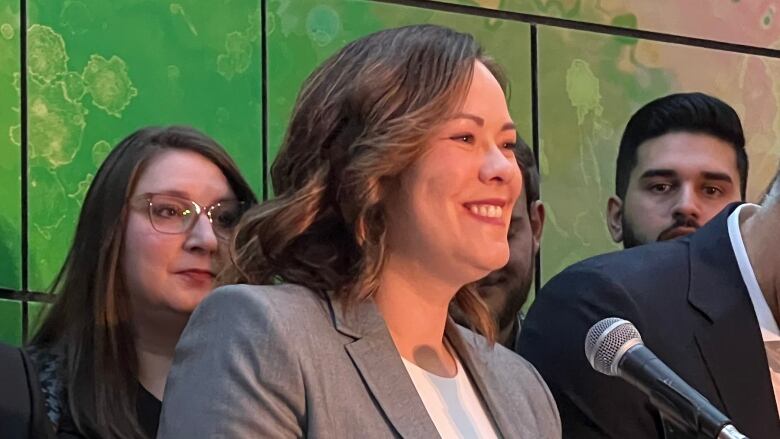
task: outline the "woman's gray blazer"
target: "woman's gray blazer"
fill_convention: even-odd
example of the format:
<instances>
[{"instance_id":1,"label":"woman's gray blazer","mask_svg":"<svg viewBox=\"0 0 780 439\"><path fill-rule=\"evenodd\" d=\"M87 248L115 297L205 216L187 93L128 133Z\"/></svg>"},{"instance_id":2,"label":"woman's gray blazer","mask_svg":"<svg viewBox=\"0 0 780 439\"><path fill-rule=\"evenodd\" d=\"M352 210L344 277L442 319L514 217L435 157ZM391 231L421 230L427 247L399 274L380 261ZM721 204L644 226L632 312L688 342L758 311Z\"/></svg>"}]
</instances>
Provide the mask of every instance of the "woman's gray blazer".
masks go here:
<instances>
[{"instance_id":1,"label":"woman's gray blazer","mask_svg":"<svg viewBox=\"0 0 780 439\"><path fill-rule=\"evenodd\" d=\"M439 435L411 381L380 314L370 299L344 312L340 303L299 286L289 284L274 286L233 285L216 289L194 312L177 346L174 363L166 385L158 438L435 438ZM482 398L501 436L508 438L541 439L561 437L560 423L556 406L544 382L532 366L520 357L499 345L490 348L482 337L449 321L445 333Z\"/></svg>"}]
</instances>

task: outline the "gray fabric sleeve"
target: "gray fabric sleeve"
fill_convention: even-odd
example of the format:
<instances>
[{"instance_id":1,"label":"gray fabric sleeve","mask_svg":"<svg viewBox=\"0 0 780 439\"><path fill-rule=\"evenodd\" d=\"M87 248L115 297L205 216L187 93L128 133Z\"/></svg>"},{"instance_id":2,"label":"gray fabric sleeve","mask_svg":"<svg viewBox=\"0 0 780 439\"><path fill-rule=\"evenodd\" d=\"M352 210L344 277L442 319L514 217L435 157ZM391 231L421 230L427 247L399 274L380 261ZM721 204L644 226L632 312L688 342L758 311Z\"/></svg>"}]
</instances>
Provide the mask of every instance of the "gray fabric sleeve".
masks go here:
<instances>
[{"instance_id":1,"label":"gray fabric sleeve","mask_svg":"<svg viewBox=\"0 0 780 439\"><path fill-rule=\"evenodd\" d=\"M202 302L193 314L177 346L174 362L166 384L158 438L195 438L302 437L305 433L305 401L303 379L291 338L295 332L290 322L281 317L275 299L279 297L278 291L267 294L272 287L227 286L218 289Z\"/></svg>"}]
</instances>

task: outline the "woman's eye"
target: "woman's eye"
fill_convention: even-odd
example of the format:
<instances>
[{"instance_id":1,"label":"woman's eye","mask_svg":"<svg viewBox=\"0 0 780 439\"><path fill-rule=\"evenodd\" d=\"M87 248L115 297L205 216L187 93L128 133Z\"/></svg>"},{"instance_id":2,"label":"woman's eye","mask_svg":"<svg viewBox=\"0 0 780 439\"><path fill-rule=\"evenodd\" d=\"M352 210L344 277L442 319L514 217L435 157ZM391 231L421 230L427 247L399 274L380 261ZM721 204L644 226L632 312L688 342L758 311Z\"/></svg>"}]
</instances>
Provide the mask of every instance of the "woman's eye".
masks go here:
<instances>
[{"instance_id":1,"label":"woman's eye","mask_svg":"<svg viewBox=\"0 0 780 439\"><path fill-rule=\"evenodd\" d=\"M504 143L503 146L504 149L508 149L515 150L517 145L516 142L511 142L507 143Z\"/></svg>"},{"instance_id":2,"label":"woman's eye","mask_svg":"<svg viewBox=\"0 0 780 439\"><path fill-rule=\"evenodd\" d=\"M163 218L169 218L181 216L185 214L181 208L173 205L160 205L154 207L153 212L155 216Z\"/></svg>"},{"instance_id":3,"label":"woman's eye","mask_svg":"<svg viewBox=\"0 0 780 439\"><path fill-rule=\"evenodd\" d=\"M451 137L451 140L453 140L466 143L473 143L474 141L474 136L469 134L461 134L463 135L458 135Z\"/></svg>"}]
</instances>

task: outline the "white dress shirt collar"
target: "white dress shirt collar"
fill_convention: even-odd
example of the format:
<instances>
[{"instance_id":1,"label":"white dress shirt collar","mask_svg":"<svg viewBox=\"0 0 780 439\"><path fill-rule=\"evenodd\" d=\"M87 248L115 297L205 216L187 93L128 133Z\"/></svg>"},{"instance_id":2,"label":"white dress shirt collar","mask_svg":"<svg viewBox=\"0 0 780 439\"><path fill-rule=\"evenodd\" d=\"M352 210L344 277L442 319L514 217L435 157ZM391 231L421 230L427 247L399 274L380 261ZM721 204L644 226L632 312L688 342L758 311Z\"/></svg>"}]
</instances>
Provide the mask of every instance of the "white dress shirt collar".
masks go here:
<instances>
[{"instance_id":1,"label":"white dress shirt collar","mask_svg":"<svg viewBox=\"0 0 780 439\"><path fill-rule=\"evenodd\" d=\"M761 290L749 259L742 237L740 229L740 213L743 208L759 208L754 204L746 203L737 207L728 218L728 231L733 250L744 282L748 291L760 328L763 341L780 341L780 330Z\"/></svg>"}]
</instances>

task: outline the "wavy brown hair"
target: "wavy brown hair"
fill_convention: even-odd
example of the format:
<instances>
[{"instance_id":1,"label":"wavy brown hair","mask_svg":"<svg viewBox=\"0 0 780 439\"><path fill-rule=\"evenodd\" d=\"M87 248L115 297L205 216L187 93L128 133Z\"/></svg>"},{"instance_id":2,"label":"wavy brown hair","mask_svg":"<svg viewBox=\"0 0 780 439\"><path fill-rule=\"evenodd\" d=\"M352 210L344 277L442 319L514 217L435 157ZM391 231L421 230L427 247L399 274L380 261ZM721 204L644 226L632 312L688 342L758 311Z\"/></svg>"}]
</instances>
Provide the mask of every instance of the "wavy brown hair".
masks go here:
<instances>
[{"instance_id":1,"label":"wavy brown hair","mask_svg":"<svg viewBox=\"0 0 780 439\"><path fill-rule=\"evenodd\" d=\"M352 42L327 60L308 77L299 94L283 144L271 170L272 183L277 196L247 213L239 226L231 250L234 265L222 273L219 282L263 284L286 282L300 284L323 294L330 292L348 306L375 293L387 255L385 199L398 187L398 176L421 155L432 132L459 110L469 88L475 61L485 64L506 90L506 82L495 64L485 56L472 36L434 25L417 25L381 31ZM492 340L495 330L486 306L469 284L459 290L453 302L467 314L472 326Z\"/></svg>"},{"instance_id":2,"label":"wavy brown hair","mask_svg":"<svg viewBox=\"0 0 780 439\"><path fill-rule=\"evenodd\" d=\"M216 165L223 173L237 198L251 204L256 201L254 194L225 150L211 138L189 127L145 127L126 137L109 154L99 169L85 197L72 245L51 289L58 297L42 321L30 344L35 349L51 349L61 353L63 364L58 373L63 385L66 405L79 432L86 437L113 438L145 438L137 419L138 361L132 327L132 311L129 293L124 287L120 269L128 209L127 204L138 180L148 165L164 151L183 150L198 153Z\"/></svg>"}]
</instances>

